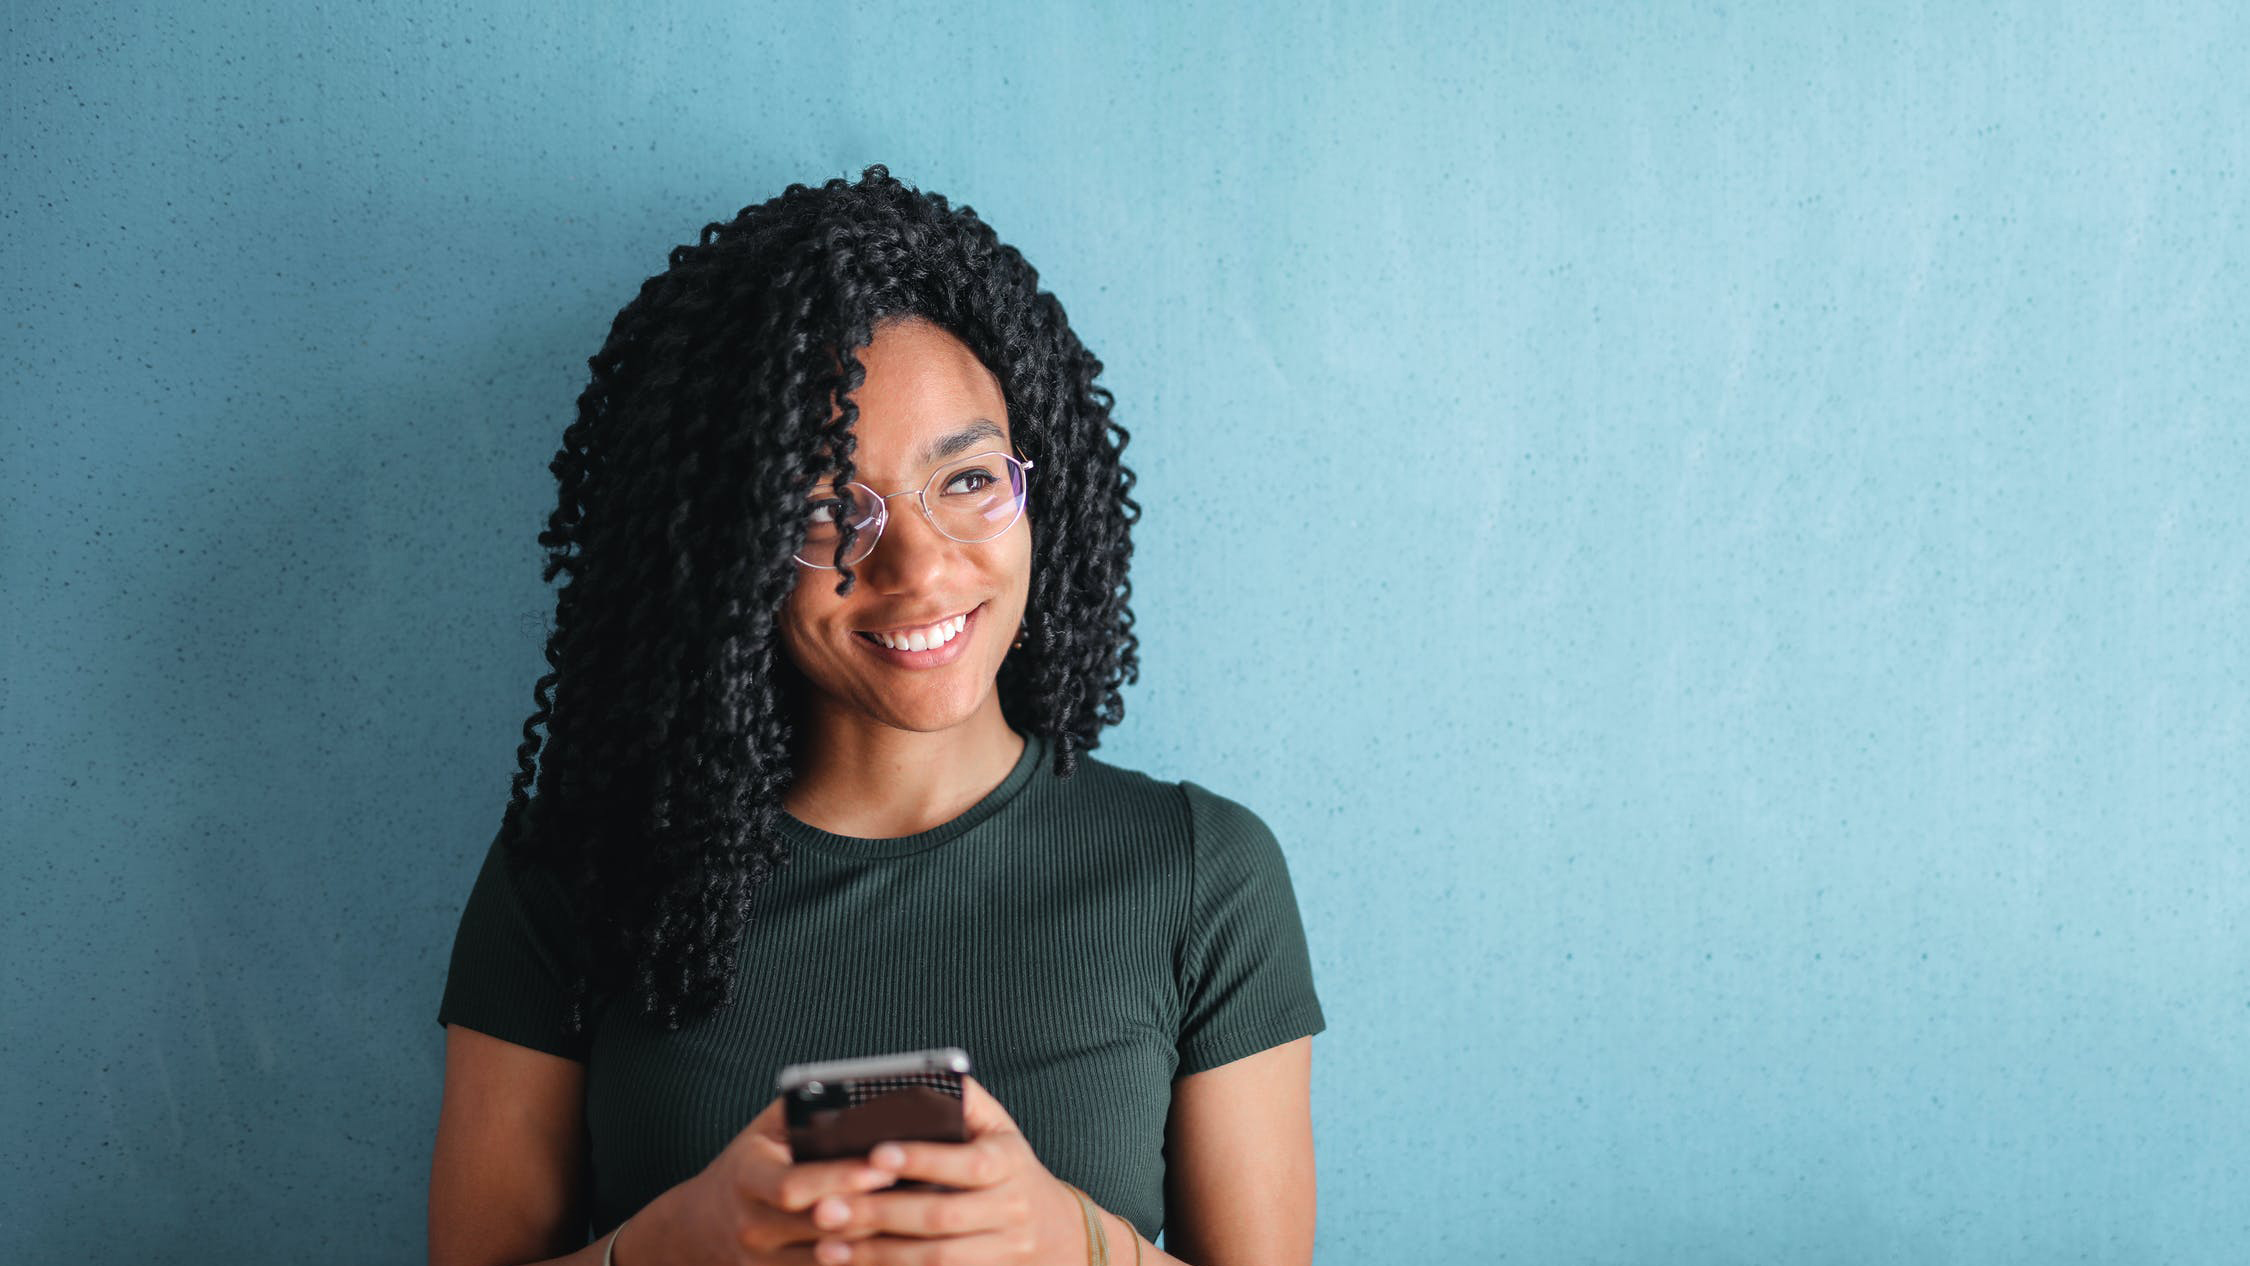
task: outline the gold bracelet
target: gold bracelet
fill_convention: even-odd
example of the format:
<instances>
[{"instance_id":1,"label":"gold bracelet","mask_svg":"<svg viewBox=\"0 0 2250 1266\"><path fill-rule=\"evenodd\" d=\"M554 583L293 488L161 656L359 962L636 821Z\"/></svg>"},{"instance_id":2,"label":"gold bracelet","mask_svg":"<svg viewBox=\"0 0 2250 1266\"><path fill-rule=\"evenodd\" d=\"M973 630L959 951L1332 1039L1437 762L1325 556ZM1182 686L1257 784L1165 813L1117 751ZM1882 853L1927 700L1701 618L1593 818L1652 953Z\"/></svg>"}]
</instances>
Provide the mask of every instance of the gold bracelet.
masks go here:
<instances>
[{"instance_id":1,"label":"gold bracelet","mask_svg":"<svg viewBox=\"0 0 2250 1266\"><path fill-rule=\"evenodd\" d=\"M1125 1219L1127 1223L1129 1232L1133 1240L1135 1266L1141 1266L1141 1238L1136 1228L1131 1223L1129 1219Z\"/></svg>"},{"instance_id":2,"label":"gold bracelet","mask_svg":"<svg viewBox=\"0 0 2250 1266\"><path fill-rule=\"evenodd\" d=\"M1093 1201L1093 1197L1078 1191L1078 1199L1087 1203L1087 1226L1093 1227L1093 1266L1109 1266L1109 1228L1102 1226L1102 1208Z\"/></svg>"},{"instance_id":3,"label":"gold bracelet","mask_svg":"<svg viewBox=\"0 0 2250 1266\"><path fill-rule=\"evenodd\" d=\"M1066 1182L1061 1182L1080 1203L1086 1224L1088 1237L1088 1256L1089 1266L1107 1266L1107 1251L1106 1230L1101 1225L1092 1200L1079 1188Z\"/></svg>"},{"instance_id":4,"label":"gold bracelet","mask_svg":"<svg viewBox=\"0 0 2250 1266\"><path fill-rule=\"evenodd\" d=\"M1091 1266L1093 1252L1092 1233L1091 1224L1089 1220L1084 1227L1087 1239L1087 1260ZM1062 1182L1063 1187L1072 1192L1074 1200L1081 1204L1082 1220L1084 1222L1084 1199L1079 1194L1077 1189L1066 1182Z\"/></svg>"}]
</instances>

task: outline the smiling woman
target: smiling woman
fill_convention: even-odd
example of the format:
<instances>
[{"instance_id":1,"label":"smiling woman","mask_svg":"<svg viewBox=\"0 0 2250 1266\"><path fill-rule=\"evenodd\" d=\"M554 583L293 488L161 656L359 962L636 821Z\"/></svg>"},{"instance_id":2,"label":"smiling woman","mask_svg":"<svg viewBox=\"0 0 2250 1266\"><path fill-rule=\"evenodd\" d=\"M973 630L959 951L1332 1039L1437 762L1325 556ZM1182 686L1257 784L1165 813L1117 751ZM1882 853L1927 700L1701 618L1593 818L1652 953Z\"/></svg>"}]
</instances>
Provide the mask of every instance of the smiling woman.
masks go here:
<instances>
[{"instance_id":1,"label":"smiling woman","mask_svg":"<svg viewBox=\"0 0 2250 1266\"><path fill-rule=\"evenodd\" d=\"M998 379L961 340L925 317L893 316L878 322L871 342L857 354L867 376L856 392L854 478L824 478L809 501L807 541L793 559L805 573L781 607L780 641L805 686L796 718L803 736L785 808L799 819L852 835L906 835L950 818L998 780L1023 749L993 685L1018 638L1033 574L1032 525L1023 522L1029 474L1018 465L1008 403ZM835 586L818 583L824 565L846 572Z\"/></svg>"},{"instance_id":2,"label":"smiling woman","mask_svg":"<svg viewBox=\"0 0 2250 1266\"><path fill-rule=\"evenodd\" d=\"M506 810L463 908L437 1020L448 1029L446 1079L429 1190L432 1263L907 1262L941 1242L960 1259L1047 1265L1114 1255L1215 1266L1309 1263L1314 1219L1309 1040L1325 1026L1280 842L1252 810L1194 781L1158 779L1090 756L1139 672L1126 573L1137 506L1100 368L1028 263L974 214L873 167L858 181L796 186L702 233L619 314L553 464L561 495L544 533L557 616ZM968 1143L915 1142L852 1160L791 1163L773 1079L785 1064L942 1046L969 1052ZM902 1176L957 1190L882 1190Z\"/></svg>"}]
</instances>

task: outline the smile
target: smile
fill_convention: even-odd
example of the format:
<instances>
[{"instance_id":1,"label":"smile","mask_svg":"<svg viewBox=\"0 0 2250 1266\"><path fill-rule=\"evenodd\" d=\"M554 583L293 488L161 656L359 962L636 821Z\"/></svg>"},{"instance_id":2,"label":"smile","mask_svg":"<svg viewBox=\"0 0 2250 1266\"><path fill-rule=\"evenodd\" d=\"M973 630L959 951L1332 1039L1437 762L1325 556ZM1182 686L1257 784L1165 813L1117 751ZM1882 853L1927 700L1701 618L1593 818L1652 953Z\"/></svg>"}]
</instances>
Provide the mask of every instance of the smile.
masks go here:
<instances>
[{"instance_id":1,"label":"smile","mask_svg":"<svg viewBox=\"0 0 2250 1266\"><path fill-rule=\"evenodd\" d=\"M976 626L982 604L977 608L921 628L882 632L857 631L853 637L876 655L897 666L912 668L935 668L951 662L960 656Z\"/></svg>"}]
</instances>

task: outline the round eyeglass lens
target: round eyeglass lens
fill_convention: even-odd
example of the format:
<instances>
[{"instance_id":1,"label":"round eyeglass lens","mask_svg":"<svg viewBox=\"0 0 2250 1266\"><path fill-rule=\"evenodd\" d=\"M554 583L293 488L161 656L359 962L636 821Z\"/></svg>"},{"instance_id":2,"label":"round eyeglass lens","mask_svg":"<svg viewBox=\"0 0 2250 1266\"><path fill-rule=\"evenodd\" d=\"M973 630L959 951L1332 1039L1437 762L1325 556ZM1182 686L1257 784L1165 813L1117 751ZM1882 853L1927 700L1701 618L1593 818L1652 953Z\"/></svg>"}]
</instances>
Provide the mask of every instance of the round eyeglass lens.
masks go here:
<instances>
[{"instance_id":1,"label":"round eyeglass lens","mask_svg":"<svg viewBox=\"0 0 2250 1266\"><path fill-rule=\"evenodd\" d=\"M845 523L851 524L855 531L850 551L842 561L846 564L855 564L870 553L876 539L875 524L881 513L881 501L863 486L855 483L839 489L830 486L819 489L809 502L805 543L797 557L802 561L824 567L836 566L835 551Z\"/></svg>"},{"instance_id":2,"label":"round eyeglass lens","mask_svg":"<svg viewBox=\"0 0 2250 1266\"><path fill-rule=\"evenodd\" d=\"M1011 455L994 452L961 459L937 471L922 490L931 518L946 536L966 544L991 540L1005 532L1020 517L1025 501L1025 470ZM884 516L882 498L863 485L854 483L840 489L825 484L809 499L805 544L797 559L823 568L836 566L836 544L848 522L855 531L850 550L840 562L853 566L871 554L879 536L877 524Z\"/></svg>"},{"instance_id":3,"label":"round eyeglass lens","mask_svg":"<svg viewBox=\"0 0 2250 1266\"><path fill-rule=\"evenodd\" d=\"M964 543L975 543L995 538L1012 525L1022 510L1024 485L1023 469L1007 454L987 453L962 460L939 471L925 492L933 518L946 535Z\"/></svg>"}]
</instances>

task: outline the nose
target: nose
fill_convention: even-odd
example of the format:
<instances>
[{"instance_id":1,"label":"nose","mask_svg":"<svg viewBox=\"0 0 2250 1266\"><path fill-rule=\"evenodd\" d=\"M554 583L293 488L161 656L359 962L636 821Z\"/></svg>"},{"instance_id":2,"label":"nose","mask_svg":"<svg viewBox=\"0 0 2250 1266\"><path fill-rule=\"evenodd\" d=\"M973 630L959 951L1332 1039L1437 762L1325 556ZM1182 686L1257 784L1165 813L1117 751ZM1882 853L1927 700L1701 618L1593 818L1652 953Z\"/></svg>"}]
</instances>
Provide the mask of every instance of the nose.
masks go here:
<instances>
[{"instance_id":1,"label":"nose","mask_svg":"<svg viewBox=\"0 0 2250 1266\"><path fill-rule=\"evenodd\" d=\"M941 579L951 553L960 545L939 531L924 512L918 498L908 495L891 498L888 518L872 551L853 568L879 591L894 593L933 589Z\"/></svg>"}]
</instances>

